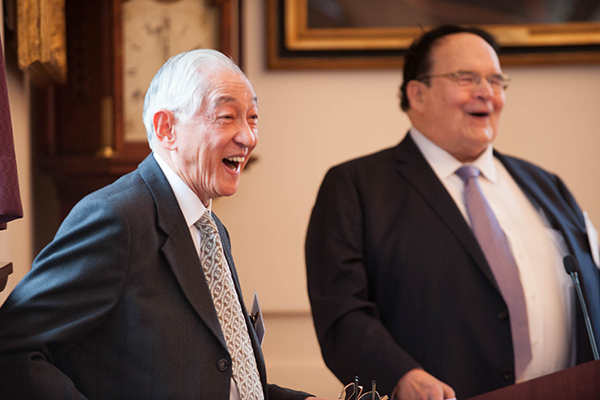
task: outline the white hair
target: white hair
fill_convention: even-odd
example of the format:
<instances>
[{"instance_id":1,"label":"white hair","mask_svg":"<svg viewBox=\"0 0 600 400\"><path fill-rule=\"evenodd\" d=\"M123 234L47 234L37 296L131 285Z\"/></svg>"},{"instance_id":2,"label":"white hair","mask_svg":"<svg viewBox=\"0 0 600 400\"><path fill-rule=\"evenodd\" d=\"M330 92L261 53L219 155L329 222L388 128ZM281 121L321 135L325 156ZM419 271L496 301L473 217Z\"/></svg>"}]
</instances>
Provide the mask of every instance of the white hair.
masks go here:
<instances>
[{"instance_id":1,"label":"white hair","mask_svg":"<svg viewBox=\"0 0 600 400\"><path fill-rule=\"evenodd\" d=\"M143 113L143 119L146 129L149 146L153 149L154 135L153 115L160 109L165 109L173 112L178 121L185 122L195 114L202 106L206 96L211 90L212 86L211 77L219 73L228 72L239 74L251 85L239 67L229 58L219 51L208 49L197 49L181 53L170 58L158 71L151 82L145 97Z\"/></svg>"}]
</instances>

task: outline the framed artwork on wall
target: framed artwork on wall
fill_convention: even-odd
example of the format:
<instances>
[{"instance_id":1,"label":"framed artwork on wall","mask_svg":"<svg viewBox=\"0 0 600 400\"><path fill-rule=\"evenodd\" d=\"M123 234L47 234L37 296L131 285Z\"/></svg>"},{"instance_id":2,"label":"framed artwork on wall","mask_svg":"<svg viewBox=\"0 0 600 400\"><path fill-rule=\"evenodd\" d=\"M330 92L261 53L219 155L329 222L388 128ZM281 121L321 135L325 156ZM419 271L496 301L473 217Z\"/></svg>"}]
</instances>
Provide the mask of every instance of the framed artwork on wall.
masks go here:
<instances>
[{"instance_id":1,"label":"framed artwork on wall","mask_svg":"<svg viewBox=\"0 0 600 400\"><path fill-rule=\"evenodd\" d=\"M600 2L581 0L541 0L537 1L497 0L267 0L267 13L268 33L267 42L268 66L273 69L345 68L396 68L402 65L404 53L413 40L432 27L446 23L481 27L493 34L501 46L501 60L503 65L518 65L588 63L600 63Z\"/></svg>"}]
</instances>

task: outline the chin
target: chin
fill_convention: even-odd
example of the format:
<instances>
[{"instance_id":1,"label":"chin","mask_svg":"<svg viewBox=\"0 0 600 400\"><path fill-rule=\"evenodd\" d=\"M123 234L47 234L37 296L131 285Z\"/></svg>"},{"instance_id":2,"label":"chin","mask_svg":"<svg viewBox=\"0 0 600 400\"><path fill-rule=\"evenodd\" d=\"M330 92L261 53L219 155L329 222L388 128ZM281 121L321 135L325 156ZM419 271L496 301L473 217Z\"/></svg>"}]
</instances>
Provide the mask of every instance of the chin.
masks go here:
<instances>
[{"instance_id":1,"label":"chin","mask_svg":"<svg viewBox=\"0 0 600 400\"><path fill-rule=\"evenodd\" d=\"M476 141L480 143L480 145L485 146L492 142L495 136L495 131L491 128L485 128L477 130L473 133L475 133L474 138Z\"/></svg>"},{"instance_id":2,"label":"chin","mask_svg":"<svg viewBox=\"0 0 600 400\"><path fill-rule=\"evenodd\" d=\"M231 196L237 192L238 186L236 185L235 187L221 188L222 189L218 191L219 197L227 197Z\"/></svg>"}]
</instances>

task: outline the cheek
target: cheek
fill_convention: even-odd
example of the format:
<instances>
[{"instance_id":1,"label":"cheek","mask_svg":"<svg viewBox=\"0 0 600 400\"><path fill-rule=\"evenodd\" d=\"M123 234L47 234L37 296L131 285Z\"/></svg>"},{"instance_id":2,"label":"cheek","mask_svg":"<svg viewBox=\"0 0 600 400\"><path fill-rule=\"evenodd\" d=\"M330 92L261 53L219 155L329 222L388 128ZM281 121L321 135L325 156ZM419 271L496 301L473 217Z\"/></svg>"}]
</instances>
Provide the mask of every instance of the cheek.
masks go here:
<instances>
[{"instance_id":1,"label":"cheek","mask_svg":"<svg viewBox=\"0 0 600 400\"><path fill-rule=\"evenodd\" d=\"M464 113L464 108L471 101L471 97L469 96L457 94L448 94L444 99L444 101L441 106L441 112L445 113L452 116L452 118L462 118Z\"/></svg>"},{"instance_id":2,"label":"cheek","mask_svg":"<svg viewBox=\"0 0 600 400\"><path fill-rule=\"evenodd\" d=\"M499 103L495 104L494 111L494 124L498 126L499 122L501 114L503 108L504 102Z\"/></svg>"},{"instance_id":3,"label":"cheek","mask_svg":"<svg viewBox=\"0 0 600 400\"><path fill-rule=\"evenodd\" d=\"M219 137L215 135L206 135L201 139L203 144L199 150L200 152L200 156L205 162L209 163L213 163L220 160L223 153L223 146L219 139Z\"/></svg>"},{"instance_id":4,"label":"cheek","mask_svg":"<svg viewBox=\"0 0 600 400\"><path fill-rule=\"evenodd\" d=\"M499 114L502 110L504 106L506 97L504 93L502 93L502 94L495 97L494 100L494 107L495 111Z\"/></svg>"}]
</instances>

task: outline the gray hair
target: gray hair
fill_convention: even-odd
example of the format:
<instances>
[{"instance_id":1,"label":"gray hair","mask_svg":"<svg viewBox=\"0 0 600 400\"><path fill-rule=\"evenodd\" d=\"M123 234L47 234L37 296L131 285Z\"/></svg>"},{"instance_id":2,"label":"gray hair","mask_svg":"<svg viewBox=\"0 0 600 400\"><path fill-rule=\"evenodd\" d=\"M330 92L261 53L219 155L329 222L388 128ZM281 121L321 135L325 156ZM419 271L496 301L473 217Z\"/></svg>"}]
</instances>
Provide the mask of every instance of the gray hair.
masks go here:
<instances>
[{"instance_id":1,"label":"gray hair","mask_svg":"<svg viewBox=\"0 0 600 400\"><path fill-rule=\"evenodd\" d=\"M211 77L218 73L227 72L239 74L251 85L239 67L229 58L219 51L208 49L197 49L178 54L170 58L158 71L151 82L145 97L143 113L143 119L146 129L149 146L153 148L154 135L153 116L160 109L166 109L172 112L179 121L185 122L195 114L202 106L206 96L211 90L212 86Z\"/></svg>"}]
</instances>

